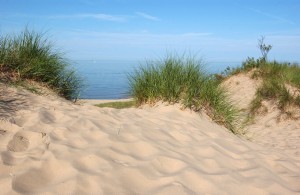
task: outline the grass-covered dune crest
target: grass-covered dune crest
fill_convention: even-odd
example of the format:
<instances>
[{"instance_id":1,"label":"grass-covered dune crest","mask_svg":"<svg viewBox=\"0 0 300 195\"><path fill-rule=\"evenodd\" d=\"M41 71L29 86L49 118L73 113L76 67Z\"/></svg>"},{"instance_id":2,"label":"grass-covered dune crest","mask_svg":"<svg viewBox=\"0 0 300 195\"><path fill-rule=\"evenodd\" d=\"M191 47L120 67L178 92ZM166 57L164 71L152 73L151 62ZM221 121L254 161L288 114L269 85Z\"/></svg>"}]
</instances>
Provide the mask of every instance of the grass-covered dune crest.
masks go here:
<instances>
[{"instance_id":1,"label":"grass-covered dune crest","mask_svg":"<svg viewBox=\"0 0 300 195\"><path fill-rule=\"evenodd\" d=\"M145 66L141 66L135 70L136 71L129 76L131 94L136 100L138 104L147 103L154 103L158 101L164 101L172 103L181 103L185 107L189 108L195 111L204 110L214 120L220 124L224 125L233 132L237 133L235 127L235 123L237 115L237 111L228 99L225 91L214 77L207 74L205 70L203 62L195 57L186 56L170 55L161 60L152 61L148 61Z\"/></svg>"},{"instance_id":2,"label":"grass-covered dune crest","mask_svg":"<svg viewBox=\"0 0 300 195\"><path fill-rule=\"evenodd\" d=\"M244 62L242 67L233 71L229 77L240 73L251 73L251 78L255 80L260 80L261 84L256 90L256 94L253 100L250 105L249 110L249 115L254 116L261 111L264 106L263 103L265 101L270 101L274 104L281 110L282 114L288 114L292 119L294 114L290 112L290 108L300 109L300 68L299 64L295 63L293 64L285 62L269 61L265 61L257 60L255 66L249 69L249 61Z\"/></svg>"},{"instance_id":3,"label":"grass-covered dune crest","mask_svg":"<svg viewBox=\"0 0 300 195\"><path fill-rule=\"evenodd\" d=\"M17 35L0 35L0 64L1 80L6 82L19 83L25 80L31 80L45 85L67 99L76 99L79 94L79 90L81 86L81 79L77 76L75 71L70 66L69 62L62 53L55 49L53 44L47 39L43 33L38 33L25 28L26 29Z\"/></svg>"},{"instance_id":4,"label":"grass-covered dune crest","mask_svg":"<svg viewBox=\"0 0 300 195\"><path fill-rule=\"evenodd\" d=\"M264 44L264 36L258 42L258 47L261 51L262 55L261 57L257 59L248 57L243 63L241 67L233 68L234 69L227 68L224 75L218 77L222 78L225 75L224 79L240 73L251 73L251 79L255 80L259 80L261 84L257 87L255 96L249 106L249 115L251 119L256 115L261 112L267 112L267 108L263 103L267 101L275 105L281 112L281 114L284 114L292 118L298 119L298 112L293 110L300 110L300 65L297 63L283 62L279 62L275 60L269 61L267 57L268 52L271 50L272 46Z\"/></svg>"}]
</instances>

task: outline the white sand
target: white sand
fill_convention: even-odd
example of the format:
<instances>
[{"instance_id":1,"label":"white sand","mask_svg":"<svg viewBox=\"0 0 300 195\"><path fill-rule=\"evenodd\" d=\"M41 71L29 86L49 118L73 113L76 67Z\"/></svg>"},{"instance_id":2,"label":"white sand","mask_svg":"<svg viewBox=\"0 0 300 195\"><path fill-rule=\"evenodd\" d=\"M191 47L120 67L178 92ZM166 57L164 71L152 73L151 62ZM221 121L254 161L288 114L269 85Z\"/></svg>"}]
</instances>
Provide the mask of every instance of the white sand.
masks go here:
<instances>
[{"instance_id":1,"label":"white sand","mask_svg":"<svg viewBox=\"0 0 300 195\"><path fill-rule=\"evenodd\" d=\"M109 194L284 194L300 194L300 162L299 145L294 146L297 152L285 152L283 148L267 146L254 142L246 141L230 133L226 129L215 124L205 115L199 115L187 110L181 110L177 105L167 106L146 107L142 109L129 109L119 110L107 108L99 108L88 105L75 105L56 97L44 97L5 88L5 93L0 104L0 115L6 120L0 120L0 194ZM284 133L277 136L280 141L289 140L290 134ZM294 128L281 130L296 131L300 132L300 125ZM268 120L264 124L259 126L262 131L267 125ZM299 144L300 137L294 137ZM275 134L269 138L274 139Z\"/></svg>"},{"instance_id":2,"label":"white sand","mask_svg":"<svg viewBox=\"0 0 300 195\"><path fill-rule=\"evenodd\" d=\"M227 89L231 97L231 98L235 104L237 106L242 110L246 110L253 99L255 95L257 87L261 84L260 80L251 79L251 72L247 73L249 74L240 74L236 76L232 76L230 77L222 83Z\"/></svg>"}]
</instances>

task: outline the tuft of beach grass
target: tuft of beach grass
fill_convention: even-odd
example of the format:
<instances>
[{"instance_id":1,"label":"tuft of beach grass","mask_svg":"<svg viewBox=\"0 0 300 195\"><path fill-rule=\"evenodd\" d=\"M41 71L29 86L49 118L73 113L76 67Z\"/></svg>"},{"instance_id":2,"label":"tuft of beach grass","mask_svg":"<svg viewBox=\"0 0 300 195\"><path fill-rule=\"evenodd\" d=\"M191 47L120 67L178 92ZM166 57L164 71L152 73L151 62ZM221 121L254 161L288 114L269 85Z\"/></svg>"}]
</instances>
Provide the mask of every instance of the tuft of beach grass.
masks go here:
<instances>
[{"instance_id":1,"label":"tuft of beach grass","mask_svg":"<svg viewBox=\"0 0 300 195\"><path fill-rule=\"evenodd\" d=\"M238 112L236 108L232 105L227 97L225 90L220 86L220 82L212 76L208 75L204 69L204 65L201 59L197 59L196 57L172 55L168 55L166 58L159 60L147 61L146 65L138 68L129 76L129 80L132 98L133 96L139 105L145 103L154 103L158 101L165 101L171 103L181 103L185 107L197 111L203 110L218 123L224 125L233 132L237 134L235 123Z\"/></svg>"},{"instance_id":2,"label":"tuft of beach grass","mask_svg":"<svg viewBox=\"0 0 300 195\"><path fill-rule=\"evenodd\" d=\"M251 58L247 58L247 60L243 62L241 67L238 67L227 72L225 78L243 72L247 73L251 72L252 76L250 77L253 79L260 79L263 83L257 88L255 97L252 101L249 107L249 118L253 118L259 111L263 106L262 101L264 100L269 101L273 101L282 112L287 114L290 107L300 108L300 65L296 63L282 62L272 61L268 61L262 58L257 59Z\"/></svg>"},{"instance_id":3,"label":"tuft of beach grass","mask_svg":"<svg viewBox=\"0 0 300 195\"><path fill-rule=\"evenodd\" d=\"M251 79L261 79L263 84L257 89L255 98L251 102L249 110L249 118L253 118L258 111L263 106L262 101L264 100L268 101L272 101L276 103L278 108L284 113L289 113L288 109L291 107L300 108L300 66L298 63L282 62L272 61L268 61L267 55L272 48L272 45L268 45L264 43L264 37L258 40L258 46L262 54L260 58L256 59L252 57L249 57L243 62L241 67L234 68L232 69L228 67L221 75L216 75L216 78L221 81L226 78L241 72L247 73L252 72Z\"/></svg>"},{"instance_id":4,"label":"tuft of beach grass","mask_svg":"<svg viewBox=\"0 0 300 195\"><path fill-rule=\"evenodd\" d=\"M31 31L26 28L19 35L0 35L0 72L1 70L0 80L6 82L17 83L26 80L32 80L47 86L55 91L60 95L70 100L78 98L79 94L79 90L82 82L76 73L74 69L71 68L68 60L64 58L62 53L54 49L54 45L47 39L43 33L38 33L34 31Z\"/></svg>"},{"instance_id":5,"label":"tuft of beach grass","mask_svg":"<svg viewBox=\"0 0 300 195\"><path fill-rule=\"evenodd\" d=\"M286 108L289 106L293 106L300 107L298 100L300 99L300 95L291 91L290 89L294 88L296 92L300 87L300 68L299 64L281 63L275 61L271 62L267 62L259 65L258 73L258 77L262 78L262 85L257 89L256 96L251 105L251 113L253 114L260 108L262 100L272 100L277 102L278 107L281 111L286 112Z\"/></svg>"}]
</instances>

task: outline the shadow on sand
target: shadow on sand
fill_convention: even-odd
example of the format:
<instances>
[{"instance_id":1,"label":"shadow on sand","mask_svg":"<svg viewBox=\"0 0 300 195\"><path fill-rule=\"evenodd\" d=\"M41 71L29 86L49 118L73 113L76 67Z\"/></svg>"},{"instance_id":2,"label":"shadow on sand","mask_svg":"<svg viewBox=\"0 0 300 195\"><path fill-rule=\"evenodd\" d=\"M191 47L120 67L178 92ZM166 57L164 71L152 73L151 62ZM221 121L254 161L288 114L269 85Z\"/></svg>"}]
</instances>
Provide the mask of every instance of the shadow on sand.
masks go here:
<instances>
[{"instance_id":1,"label":"shadow on sand","mask_svg":"<svg viewBox=\"0 0 300 195\"><path fill-rule=\"evenodd\" d=\"M12 117L18 110L27 108L28 107L28 103L26 100L26 94L9 88L4 84L0 83L0 120L3 119L8 119Z\"/></svg>"}]
</instances>

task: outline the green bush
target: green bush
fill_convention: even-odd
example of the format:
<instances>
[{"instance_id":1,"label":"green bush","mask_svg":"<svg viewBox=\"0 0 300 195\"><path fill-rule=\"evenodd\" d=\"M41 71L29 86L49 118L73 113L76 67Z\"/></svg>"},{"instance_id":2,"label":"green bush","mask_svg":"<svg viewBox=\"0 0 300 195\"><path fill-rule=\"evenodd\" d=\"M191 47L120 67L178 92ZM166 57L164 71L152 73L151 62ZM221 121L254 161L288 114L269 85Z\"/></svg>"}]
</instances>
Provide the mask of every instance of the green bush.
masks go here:
<instances>
[{"instance_id":1,"label":"green bush","mask_svg":"<svg viewBox=\"0 0 300 195\"><path fill-rule=\"evenodd\" d=\"M44 38L44 34L33 32L26 29L18 35L0 35L0 71L14 82L21 80L33 80L45 84L67 99L74 99L78 98L81 81L74 70L69 66L69 62L64 58L62 53L54 50L51 42Z\"/></svg>"}]
</instances>

